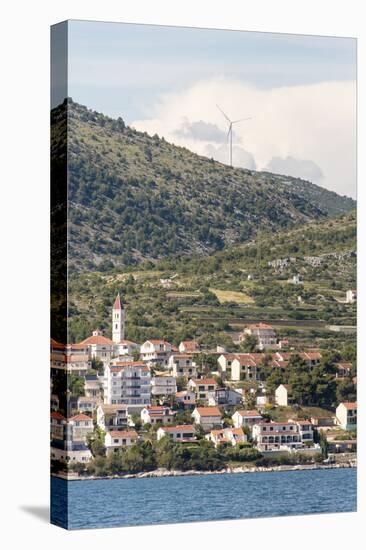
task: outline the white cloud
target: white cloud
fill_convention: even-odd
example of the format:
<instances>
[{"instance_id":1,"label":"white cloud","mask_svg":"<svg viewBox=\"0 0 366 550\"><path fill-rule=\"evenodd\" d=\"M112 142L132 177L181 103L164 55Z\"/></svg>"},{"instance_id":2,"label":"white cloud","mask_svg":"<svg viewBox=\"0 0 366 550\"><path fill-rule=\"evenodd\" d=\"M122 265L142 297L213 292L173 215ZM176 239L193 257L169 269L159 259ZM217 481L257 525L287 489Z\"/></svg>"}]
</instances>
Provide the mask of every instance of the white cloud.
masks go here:
<instances>
[{"instance_id":1,"label":"white cloud","mask_svg":"<svg viewBox=\"0 0 366 550\"><path fill-rule=\"evenodd\" d=\"M236 124L233 151L233 165L242 165L244 155L250 155L258 170L264 169L277 157L281 159L292 158L293 175L297 176L301 163L314 163L319 169L317 182L341 194L355 196L356 190L356 87L354 82L331 82L309 85L275 88L268 90L259 89L240 82L221 77L200 82L179 93L162 95L159 101L150 107L151 118L135 121L132 125L138 129L152 134L157 133L169 141L186 147L200 154L207 155L215 140L194 139L191 135L178 134L183 124L190 125L198 121L215 126L223 132L227 133L227 122L216 107L217 102L233 120L249 116L253 119ZM220 156L225 146L215 149Z\"/></svg>"},{"instance_id":2,"label":"white cloud","mask_svg":"<svg viewBox=\"0 0 366 550\"><path fill-rule=\"evenodd\" d=\"M237 146L233 146L233 152L232 150L233 160L233 164L238 167L245 168L251 170L256 170L256 163L254 158L252 154L246 151L242 148ZM211 144L207 144L204 150L204 155L208 157L216 160L223 163L228 164L229 151L227 145L223 145L216 147Z\"/></svg>"},{"instance_id":3,"label":"white cloud","mask_svg":"<svg viewBox=\"0 0 366 550\"><path fill-rule=\"evenodd\" d=\"M176 135L183 138L191 139L201 141L206 141L221 143L227 141L227 133L223 131L215 124L210 123L202 121L202 120L191 122L187 119L185 119L182 124L175 132Z\"/></svg>"},{"instance_id":4,"label":"white cloud","mask_svg":"<svg viewBox=\"0 0 366 550\"><path fill-rule=\"evenodd\" d=\"M323 178L323 172L317 164L310 160L295 159L294 157L288 156L286 158L276 157L272 158L264 169L274 173L295 176L316 183L320 183Z\"/></svg>"}]
</instances>

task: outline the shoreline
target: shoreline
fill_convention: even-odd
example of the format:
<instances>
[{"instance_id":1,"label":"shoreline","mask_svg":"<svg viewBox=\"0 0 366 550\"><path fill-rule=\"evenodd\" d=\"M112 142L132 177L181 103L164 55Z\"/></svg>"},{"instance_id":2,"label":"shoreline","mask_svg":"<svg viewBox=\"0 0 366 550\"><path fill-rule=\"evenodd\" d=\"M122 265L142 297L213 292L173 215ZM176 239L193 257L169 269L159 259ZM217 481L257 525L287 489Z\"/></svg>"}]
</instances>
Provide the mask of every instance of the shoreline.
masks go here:
<instances>
[{"instance_id":1,"label":"shoreline","mask_svg":"<svg viewBox=\"0 0 366 550\"><path fill-rule=\"evenodd\" d=\"M111 480L116 479L142 479L151 478L174 477L211 475L228 474L270 472L293 471L315 470L324 469L357 468L356 460L348 462L329 464L322 464L284 465L268 467L231 467L220 470L208 471L186 470L188 471L159 469L150 471L130 474L103 476L80 476L74 473L68 474L61 473L51 474L51 476L69 481Z\"/></svg>"}]
</instances>

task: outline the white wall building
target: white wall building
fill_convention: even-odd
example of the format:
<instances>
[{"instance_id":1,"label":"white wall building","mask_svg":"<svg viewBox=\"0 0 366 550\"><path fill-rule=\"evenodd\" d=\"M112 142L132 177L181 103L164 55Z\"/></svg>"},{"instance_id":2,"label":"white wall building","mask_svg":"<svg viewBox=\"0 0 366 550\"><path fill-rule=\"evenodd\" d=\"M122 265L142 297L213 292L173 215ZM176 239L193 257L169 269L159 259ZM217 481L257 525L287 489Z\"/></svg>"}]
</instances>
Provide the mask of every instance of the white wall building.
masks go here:
<instances>
[{"instance_id":1,"label":"white wall building","mask_svg":"<svg viewBox=\"0 0 366 550\"><path fill-rule=\"evenodd\" d=\"M126 362L116 362L105 368L104 402L108 404L122 404L140 410L145 406L150 404L151 396L151 380L150 369L146 366L144 362L138 361Z\"/></svg>"},{"instance_id":2,"label":"white wall building","mask_svg":"<svg viewBox=\"0 0 366 550\"><path fill-rule=\"evenodd\" d=\"M256 410L238 410L231 417L236 428L241 428L245 426L252 426L262 420L261 414Z\"/></svg>"},{"instance_id":3,"label":"white wall building","mask_svg":"<svg viewBox=\"0 0 366 550\"><path fill-rule=\"evenodd\" d=\"M209 441L213 442L216 447L222 444L229 444L235 446L240 443L244 443L247 441L247 437L242 428L225 428L221 430L211 430L211 432L205 436Z\"/></svg>"},{"instance_id":4,"label":"white wall building","mask_svg":"<svg viewBox=\"0 0 366 550\"><path fill-rule=\"evenodd\" d=\"M134 430L128 430L124 431L111 431L106 433L105 438L105 443L106 451L107 455L118 451L122 448L124 448L132 445L138 441L138 433Z\"/></svg>"},{"instance_id":5,"label":"white wall building","mask_svg":"<svg viewBox=\"0 0 366 550\"><path fill-rule=\"evenodd\" d=\"M172 427L160 427L157 431L157 439L158 441L164 437L168 436L175 442L190 442L196 440L195 429L194 425L180 425Z\"/></svg>"},{"instance_id":6,"label":"white wall building","mask_svg":"<svg viewBox=\"0 0 366 550\"><path fill-rule=\"evenodd\" d=\"M302 447L302 440L299 427L295 422L260 422L253 425L252 431L252 435L258 450L262 452L269 451L282 450L287 451L293 449L298 449Z\"/></svg>"},{"instance_id":7,"label":"white wall building","mask_svg":"<svg viewBox=\"0 0 366 550\"><path fill-rule=\"evenodd\" d=\"M172 376L167 376L155 376L151 378L151 392L152 396L167 396L174 395L177 390L176 382L176 378Z\"/></svg>"},{"instance_id":8,"label":"white wall building","mask_svg":"<svg viewBox=\"0 0 366 550\"><path fill-rule=\"evenodd\" d=\"M188 381L188 388L194 391L196 395L196 400L203 400L208 401L209 392L214 392L217 388L217 381L213 378L203 378L199 379L193 378Z\"/></svg>"},{"instance_id":9,"label":"white wall building","mask_svg":"<svg viewBox=\"0 0 366 550\"><path fill-rule=\"evenodd\" d=\"M278 406L282 406L286 407L289 406L294 403L294 401L292 397L292 393L291 385L287 384L281 384L276 388L275 393L275 402Z\"/></svg>"},{"instance_id":10,"label":"white wall building","mask_svg":"<svg viewBox=\"0 0 366 550\"><path fill-rule=\"evenodd\" d=\"M105 432L110 431L114 431L123 430L127 427L128 421L128 409L126 405L113 404L101 404L97 407L96 416L97 425Z\"/></svg>"},{"instance_id":11,"label":"white wall building","mask_svg":"<svg viewBox=\"0 0 366 550\"><path fill-rule=\"evenodd\" d=\"M206 432L215 428L222 428L222 416L220 410L216 407L196 407L192 413L192 417L195 423L200 425Z\"/></svg>"},{"instance_id":12,"label":"white wall building","mask_svg":"<svg viewBox=\"0 0 366 550\"><path fill-rule=\"evenodd\" d=\"M357 402L341 402L336 409L336 422L342 429L347 430L355 430L357 427Z\"/></svg>"},{"instance_id":13,"label":"white wall building","mask_svg":"<svg viewBox=\"0 0 366 550\"><path fill-rule=\"evenodd\" d=\"M193 360L193 354L175 353L170 356L168 363L168 368L171 373L174 377L185 377L188 379L192 378L196 378L198 373L198 368L196 364Z\"/></svg>"},{"instance_id":14,"label":"white wall building","mask_svg":"<svg viewBox=\"0 0 366 550\"><path fill-rule=\"evenodd\" d=\"M165 425L174 423L175 414L177 414L168 407L160 406L149 406L141 410L141 420L143 425L148 424L155 425L160 424Z\"/></svg>"},{"instance_id":15,"label":"white wall building","mask_svg":"<svg viewBox=\"0 0 366 550\"><path fill-rule=\"evenodd\" d=\"M252 324L245 328L243 332L239 337L239 341L244 341L247 334L254 336L257 340L257 345L258 349L262 350L277 347L277 336L272 326L265 323L258 323L256 324Z\"/></svg>"},{"instance_id":16,"label":"white wall building","mask_svg":"<svg viewBox=\"0 0 366 550\"><path fill-rule=\"evenodd\" d=\"M143 361L154 363L163 366L168 366L168 360L172 352L172 347L170 343L160 339L152 339L148 340L141 345L140 352Z\"/></svg>"}]
</instances>

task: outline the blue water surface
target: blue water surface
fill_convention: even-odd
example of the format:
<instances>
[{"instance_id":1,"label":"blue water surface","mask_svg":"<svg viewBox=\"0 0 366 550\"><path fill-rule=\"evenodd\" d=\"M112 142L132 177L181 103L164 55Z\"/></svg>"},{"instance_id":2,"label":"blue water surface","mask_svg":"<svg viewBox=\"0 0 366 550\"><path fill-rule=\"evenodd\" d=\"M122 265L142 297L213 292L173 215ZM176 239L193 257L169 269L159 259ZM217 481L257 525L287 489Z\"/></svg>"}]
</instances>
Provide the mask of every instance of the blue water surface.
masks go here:
<instances>
[{"instance_id":1,"label":"blue water surface","mask_svg":"<svg viewBox=\"0 0 366 550\"><path fill-rule=\"evenodd\" d=\"M356 511L357 501L357 474L355 468L345 469L313 470L278 472L263 472L244 474L228 474L158 478L67 481L57 478L52 478L52 495L51 514L52 522L70 529L93 528L215 520L282 516L302 514Z\"/></svg>"}]
</instances>

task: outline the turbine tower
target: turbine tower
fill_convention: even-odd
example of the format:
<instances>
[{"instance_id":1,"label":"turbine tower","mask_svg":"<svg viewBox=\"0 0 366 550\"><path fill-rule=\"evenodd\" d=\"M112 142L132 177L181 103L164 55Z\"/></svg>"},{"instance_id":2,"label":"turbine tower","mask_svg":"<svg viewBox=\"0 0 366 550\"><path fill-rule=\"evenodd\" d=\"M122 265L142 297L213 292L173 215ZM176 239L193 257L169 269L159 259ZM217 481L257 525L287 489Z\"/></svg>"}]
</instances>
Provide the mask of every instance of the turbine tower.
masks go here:
<instances>
[{"instance_id":1,"label":"turbine tower","mask_svg":"<svg viewBox=\"0 0 366 550\"><path fill-rule=\"evenodd\" d=\"M217 107L229 124L229 127L227 137L230 141L230 145L229 158L230 165L232 168L232 128L234 124L247 120L251 120L251 117L239 119L233 121L229 119L229 118L221 108L216 104Z\"/></svg>"}]
</instances>

